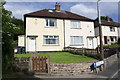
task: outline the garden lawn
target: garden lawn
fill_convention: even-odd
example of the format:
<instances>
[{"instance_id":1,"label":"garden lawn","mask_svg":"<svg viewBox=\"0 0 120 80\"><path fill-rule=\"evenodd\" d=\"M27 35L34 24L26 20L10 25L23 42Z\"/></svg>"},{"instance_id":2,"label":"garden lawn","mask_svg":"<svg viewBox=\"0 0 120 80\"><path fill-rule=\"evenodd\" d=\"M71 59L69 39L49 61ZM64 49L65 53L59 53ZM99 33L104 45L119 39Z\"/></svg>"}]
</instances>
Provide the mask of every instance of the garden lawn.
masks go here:
<instances>
[{"instance_id":1,"label":"garden lawn","mask_svg":"<svg viewBox=\"0 0 120 80\"><path fill-rule=\"evenodd\" d=\"M51 53L41 53L37 55L42 56L50 56L50 62L53 63L79 63L88 61L92 61L96 59L89 57L80 55L72 54L68 52L53 52Z\"/></svg>"},{"instance_id":2,"label":"garden lawn","mask_svg":"<svg viewBox=\"0 0 120 80\"><path fill-rule=\"evenodd\" d=\"M30 54L14 54L14 57L30 57Z\"/></svg>"}]
</instances>

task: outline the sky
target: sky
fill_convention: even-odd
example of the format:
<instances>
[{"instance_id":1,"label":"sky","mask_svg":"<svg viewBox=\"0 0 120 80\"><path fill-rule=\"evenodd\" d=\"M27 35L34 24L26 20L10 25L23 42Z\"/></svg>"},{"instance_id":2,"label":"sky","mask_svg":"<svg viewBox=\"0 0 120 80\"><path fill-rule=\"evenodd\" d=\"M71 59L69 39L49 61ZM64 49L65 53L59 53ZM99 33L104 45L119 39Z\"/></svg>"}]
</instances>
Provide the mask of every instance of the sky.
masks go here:
<instances>
[{"instance_id":1,"label":"sky","mask_svg":"<svg viewBox=\"0 0 120 80\"><path fill-rule=\"evenodd\" d=\"M16 18L24 20L23 15L24 17L24 14L30 13L36 11L38 11L44 9L55 9L55 2L7 2L4 6L5 9L12 11L13 16L17 17ZM64 10L72 12L80 15L83 16L93 19L96 19L97 17L97 3L95 2L60 2L61 8L61 10ZM99 2L100 14L102 16L108 16L112 18L115 22L118 22L118 2Z\"/></svg>"}]
</instances>

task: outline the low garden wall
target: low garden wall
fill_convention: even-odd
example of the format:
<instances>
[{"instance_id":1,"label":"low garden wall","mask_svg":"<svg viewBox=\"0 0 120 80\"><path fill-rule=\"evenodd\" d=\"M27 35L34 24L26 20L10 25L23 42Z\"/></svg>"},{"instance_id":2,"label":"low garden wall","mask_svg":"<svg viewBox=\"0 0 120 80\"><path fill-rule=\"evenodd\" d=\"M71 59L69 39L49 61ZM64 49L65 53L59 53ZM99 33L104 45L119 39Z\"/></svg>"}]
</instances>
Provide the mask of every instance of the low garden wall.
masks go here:
<instances>
[{"instance_id":1,"label":"low garden wall","mask_svg":"<svg viewBox=\"0 0 120 80\"><path fill-rule=\"evenodd\" d=\"M67 76L79 75L83 73L92 73L91 68L90 70L90 66L91 66L93 62L89 62L87 63L76 63L62 64L56 64L58 63L54 64L50 64L50 74L53 75L57 75L66 76L69 75ZM114 61L117 61L118 59L117 54L115 54L109 57L104 59L105 64L105 68L109 67L110 65L114 63ZM120 56L120 53L119 54Z\"/></svg>"},{"instance_id":2,"label":"low garden wall","mask_svg":"<svg viewBox=\"0 0 120 80\"><path fill-rule=\"evenodd\" d=\"M76 75L80 75L82 73L91 73L90 64L91 66L92 62L90 63L76 63L62 64L50 64L50 74L53 75L60 75L63 76L61 75L66 76L68 75L69 76Z\"/></svg>"},{"instance_id":3,"label":"low garden wall","mask_svg":"<svg viewBox=\"0 0 120 80\"><path fill-rule=\"evenodd\" d=\"M105 68L107 68L108 67L116 61L118 60L118 57L117 56L119 55L115 54L109 57L104 59L105 64ZM120 53L119 54L120 56Z\"/></svg>"},{"instance_id":4,"label":"low garden wall","mask_svg":"<svg viewBox=\"0 0 120 80\"><path fill-rule=\"evenodd\" d=\"M91 66L93 62L98 62L96 61L89 61L91 62L77 63L69 63L63 64L53 63L55 64L50 63L48 66L48 73L51 75L57 75L66 76L70 76L79 75L85 73L92 73L91 68L90 70L90 66ZM30 67L29 62L30 58L24 58L26 59L22 58L15 58L15 65L19 68L14 70L20 71L19 70L25 69L29 70ZM110 65L114 63L114 61L117 61L118 59L118 55L116 54L113 55L109 57L104 59L105 64L105 68L110 66ZM120 51L119 53L119 57L120 57Z\"/></svg>"}]
</instances>

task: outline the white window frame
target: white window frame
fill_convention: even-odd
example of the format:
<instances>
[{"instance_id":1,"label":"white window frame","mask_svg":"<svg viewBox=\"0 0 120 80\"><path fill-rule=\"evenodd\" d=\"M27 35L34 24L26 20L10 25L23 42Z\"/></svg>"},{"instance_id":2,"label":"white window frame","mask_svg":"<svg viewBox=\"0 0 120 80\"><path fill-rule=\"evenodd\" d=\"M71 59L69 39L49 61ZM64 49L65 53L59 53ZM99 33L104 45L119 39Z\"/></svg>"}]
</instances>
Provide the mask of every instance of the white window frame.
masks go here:
<instances>
[{"instance_id":1,"label":"white window frame","mask_svg":"<svg viewBox=\"0 0 120 80\"><path fill-rule=\"evenodd\" d=\"M110 28L110 32L115 32L115 27L108 27Z\"/></svg>"},{"instance_id":2,"label":"white window frame","mask_svg":"<svg viewBox=\"0 0 120 80\"><path fill-rule=\"evenodd\" d=\"M81 29L80 21L72 20L71 21L71 29ZM72 26L76 24L77 24L77 26Z\"/></svg>"},{"instance_id":3,"label":"white window frame","mask_svg":"<svg viewBox=\"0 0 120 80\"><path fill-rule=\"evenodd\" d=\"M57 23L57 20L56 19L45 19L45 27L56 27ZM54 20L54 26L51 26L50 24L50 20ZM48 24L47 25L47 20L48 20Z\"/></svg>"},{"instance_id":4,"label":"white window frame","mask_svg":"<svg viewBox=\"0 0 120 80\"><path fill-rule=\"evenodd\" d=\"M83 45L83 36L70 36L70 45L77 45L75 46L79 45L77 46L81 45L79 46ZM79 39L74 39L77 38ZM80 40L82 41L79 41ZM75 42L76 41L78 42Z\"/></svg>"},{"instance_id":5,"label":"white window frame","mask_svg":"<svg viewBox=\"0 0 120 80\"><path fill-rule=\"evenodd\" d=\"M43 37L44 45L55 45L59 45L59 36L48 35L44 35ZM51 40L52 39L56 41L57 42L51 43L50 42L50 41L47 43L46 39L47 40ZM54 43L55 43L56 44L54 44Z\"/></svg>"}]
</instances>

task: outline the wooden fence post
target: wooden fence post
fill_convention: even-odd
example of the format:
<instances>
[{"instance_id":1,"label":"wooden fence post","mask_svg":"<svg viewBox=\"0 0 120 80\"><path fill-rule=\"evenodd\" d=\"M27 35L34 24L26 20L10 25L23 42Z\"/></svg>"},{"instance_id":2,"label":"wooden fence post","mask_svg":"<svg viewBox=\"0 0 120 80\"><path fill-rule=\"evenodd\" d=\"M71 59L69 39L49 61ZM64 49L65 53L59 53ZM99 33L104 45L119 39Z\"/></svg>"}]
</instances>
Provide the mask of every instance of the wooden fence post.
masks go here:
<instances>
[{"instance_id":1,"label":"wooden fence post","mask_svg":"<svg viewBox=\"0 0 120 80\"><path fill-rule=\"evenodd\" d=\"M50 73L50 56L48 56L48 66L47 64L48 68L48 73Z\"/></svg>"},{"instance_id":2,"label":"wooden fence post","mask_svg":"<svg viewBox=\"0 0 120 80\"><path fill-rule=\"evenodd\" d=\"M29 71L32 71L32 58L30 56L29 61Z\"/></svg>"},{"instance_id":3,"label":"wooden fence post","mask_svg":"<svg viewBox=\"0 0 120 80\"><path fill-rule=\"evenodd\" d=\"M19 60L20 66L20 71L22 71L22 61L20 60L22 60L20 56Z\"/></svg>"}]
</instances>

